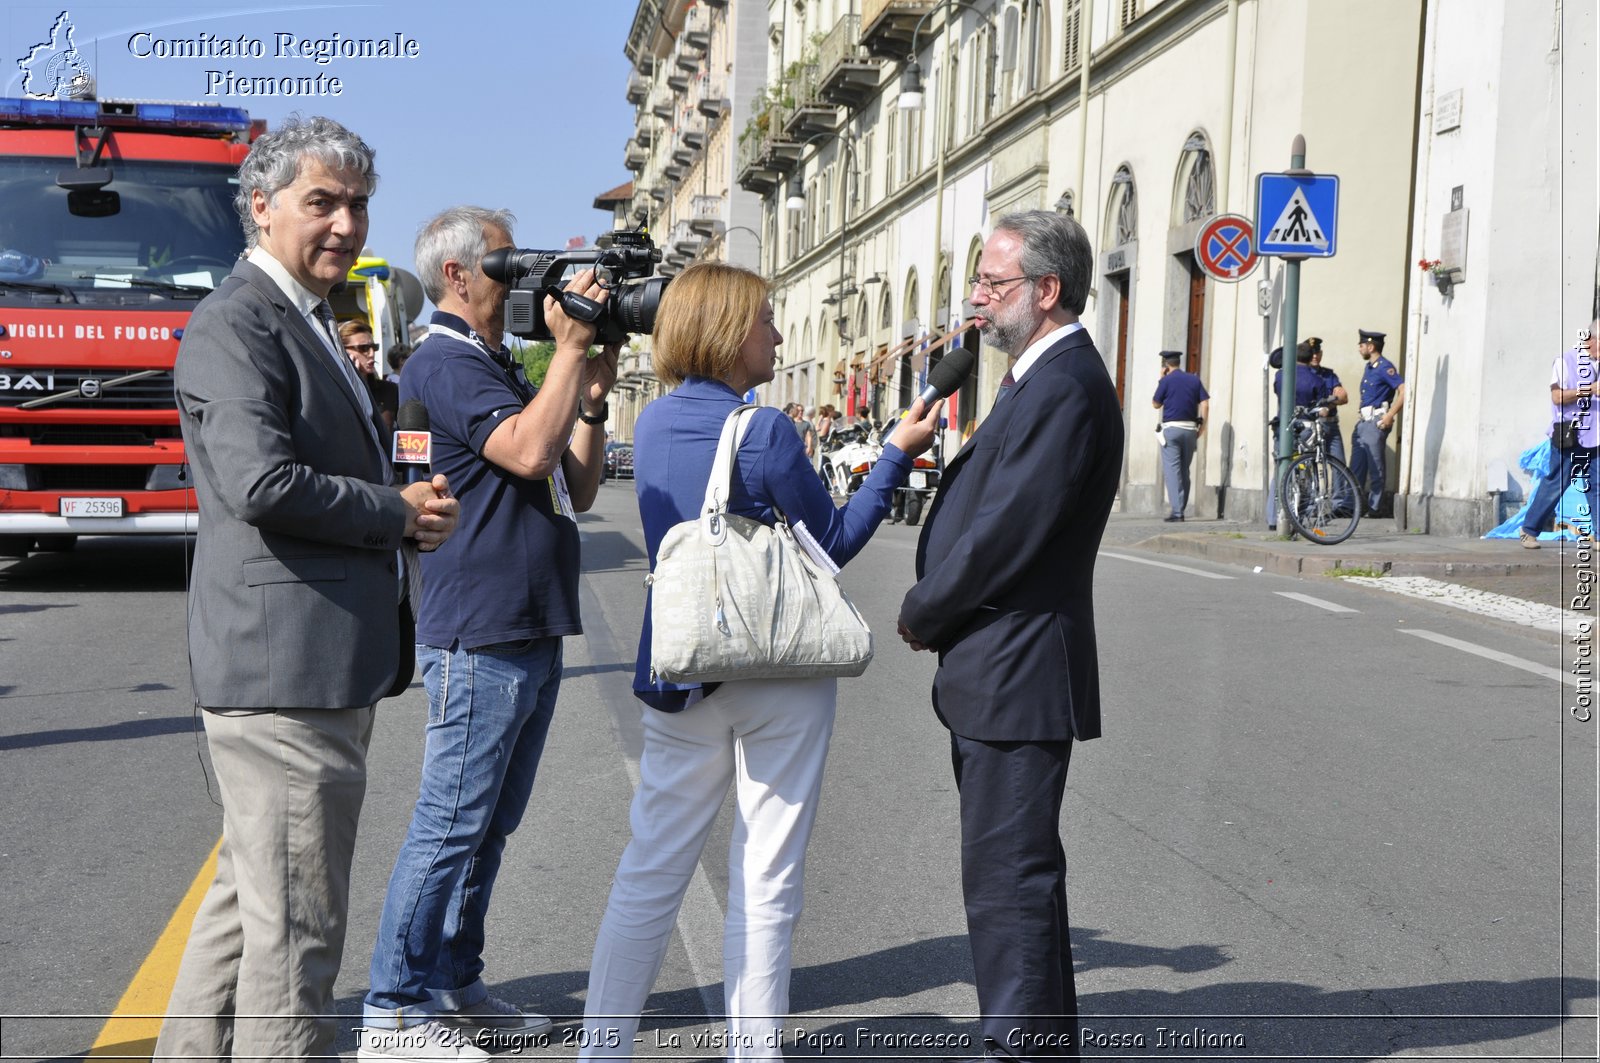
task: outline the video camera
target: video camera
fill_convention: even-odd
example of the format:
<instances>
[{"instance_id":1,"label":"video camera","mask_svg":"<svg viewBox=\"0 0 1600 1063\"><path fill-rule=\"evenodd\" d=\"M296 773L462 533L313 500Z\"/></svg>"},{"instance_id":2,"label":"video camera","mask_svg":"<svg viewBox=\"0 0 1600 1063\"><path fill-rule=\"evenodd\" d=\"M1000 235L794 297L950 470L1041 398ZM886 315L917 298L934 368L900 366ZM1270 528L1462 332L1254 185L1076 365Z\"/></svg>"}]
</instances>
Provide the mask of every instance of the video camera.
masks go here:
<instances>
[{"instance_id":1,"label":"video camera","mask_svg":"<svg viewBox=\"0 0 1600 1063\"><path fill-rule=\"evenodd\" d=\"M573 294L557 295L568 315L597 324L594 345L623 342L632 334L652 332L661 296L670 278L650 275L662 256L644 229L613 232L611 246L598 250L556 251L505 248L489 252L482 261L482 270L493 280L510 285L505 310L506 331L511 335L535 341L553 340L553 335L545 320L543 302L546 295L556 293L568 268L594 267L601 286L610 293L604 305Z\"/></svg>"}]
</instances>

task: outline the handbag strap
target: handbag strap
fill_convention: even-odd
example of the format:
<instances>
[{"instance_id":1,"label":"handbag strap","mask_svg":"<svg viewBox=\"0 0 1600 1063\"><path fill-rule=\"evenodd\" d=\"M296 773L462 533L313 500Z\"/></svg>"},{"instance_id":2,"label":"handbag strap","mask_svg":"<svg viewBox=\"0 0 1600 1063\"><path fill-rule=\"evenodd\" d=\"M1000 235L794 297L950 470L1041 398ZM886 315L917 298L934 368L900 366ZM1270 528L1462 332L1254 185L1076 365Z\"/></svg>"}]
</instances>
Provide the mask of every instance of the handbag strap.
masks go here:
<instances>
[{"instance_id":1,"label":"handbag strap","mask_svg":"<svg viewBox=\"0 0 1600 1063\"><path fill-rule=\"evenodd\" d=\"M703 536L713 544L720 542L725 533L725 523L721 518L726 512L731 492L733 458L738 449L758 407L753 404L742 404L729 414L724 423L707 485L700 515Z\"/></svg>"}]
</instances>

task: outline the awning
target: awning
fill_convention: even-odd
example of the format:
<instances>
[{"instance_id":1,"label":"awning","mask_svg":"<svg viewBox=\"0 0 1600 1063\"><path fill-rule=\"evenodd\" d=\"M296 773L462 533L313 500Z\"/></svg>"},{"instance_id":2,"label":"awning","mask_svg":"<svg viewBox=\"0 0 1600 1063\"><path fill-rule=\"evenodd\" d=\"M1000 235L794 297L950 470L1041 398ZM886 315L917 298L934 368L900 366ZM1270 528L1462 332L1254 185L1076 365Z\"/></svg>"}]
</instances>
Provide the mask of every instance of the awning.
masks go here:
<instances>
[{"instance_id":1,"label":"awning","mask_svg":"<svg viewBox=\"0 0 1600 1063\"><path fill-rule=\"evenodd\" d=\"M876 373L894 359L913 353L923 342L929 342L925 354L931 355L947 345L953 339L973 327L976 316L965 320L952 330L929 341L924 337L912 337L890 347L874 358L873 368Z\"/></svg>"}]
</instances>

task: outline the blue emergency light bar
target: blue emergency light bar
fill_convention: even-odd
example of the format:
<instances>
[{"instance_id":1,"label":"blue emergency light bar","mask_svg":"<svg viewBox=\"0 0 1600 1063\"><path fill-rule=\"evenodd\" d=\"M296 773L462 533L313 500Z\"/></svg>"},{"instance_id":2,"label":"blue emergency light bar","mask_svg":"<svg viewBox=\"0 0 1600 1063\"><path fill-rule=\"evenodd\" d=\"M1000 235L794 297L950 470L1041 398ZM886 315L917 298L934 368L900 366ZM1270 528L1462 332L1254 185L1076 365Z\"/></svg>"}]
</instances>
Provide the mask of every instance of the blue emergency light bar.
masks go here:
<instances>
[{"instance_id":1,"label":"blue emergency light bar","mask_svg":"<svg viewBox=\"0 0 1600 1063\"><path fill-rule=\"evenodd\" d=\"M0 98L0 124L50 126L99 126L111 128L167 129L200 132L247 133L251 123L248 113L238 108L207 104L157 103L121 101L51 100L16 98Z\"/></svg>"}]
</instances>

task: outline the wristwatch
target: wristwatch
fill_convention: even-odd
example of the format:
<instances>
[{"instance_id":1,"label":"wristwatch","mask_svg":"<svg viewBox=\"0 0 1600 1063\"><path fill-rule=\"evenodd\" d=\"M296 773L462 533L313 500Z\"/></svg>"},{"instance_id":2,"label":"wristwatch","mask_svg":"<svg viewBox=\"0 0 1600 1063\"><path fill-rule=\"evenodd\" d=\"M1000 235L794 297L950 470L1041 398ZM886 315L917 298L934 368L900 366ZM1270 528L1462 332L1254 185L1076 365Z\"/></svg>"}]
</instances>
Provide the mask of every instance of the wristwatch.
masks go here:
<instances>
[{"instance_id":1,"label":"wristwatch","mask_svg":"<svg viewBox=\"0 0 1600 1063\"><path fill-rule=\"evenodd\" d=\"M607 399L603 404L598 415L592 416L584 412L581 401L579 405L578 418L582 423L593 426L603 425L607 421L609 414L609 403Z\"/></svg>"}]
</instances>

